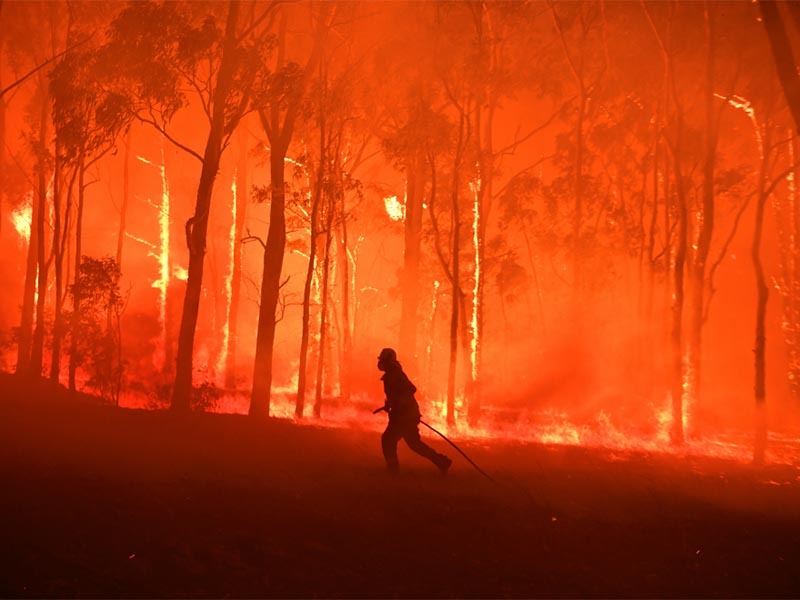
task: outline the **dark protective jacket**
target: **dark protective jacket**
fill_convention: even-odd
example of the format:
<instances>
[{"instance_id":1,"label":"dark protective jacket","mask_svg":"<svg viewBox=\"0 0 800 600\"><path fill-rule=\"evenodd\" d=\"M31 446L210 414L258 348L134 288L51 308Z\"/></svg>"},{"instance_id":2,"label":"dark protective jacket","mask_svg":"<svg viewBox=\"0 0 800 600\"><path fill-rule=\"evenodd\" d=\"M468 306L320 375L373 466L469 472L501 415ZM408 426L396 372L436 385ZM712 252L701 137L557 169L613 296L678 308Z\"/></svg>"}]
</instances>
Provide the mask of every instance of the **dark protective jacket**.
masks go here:
<instances>
[{"instance_id":1,"label":"dark protective jacket","mask_svg":"<svg viewBox=\"0 0 800 600\"><path fill-rule=\"evenodd\" d=\"M420 417L419 407L414 396L416 388L403 371L399 363L395 362L390 364L382 378L386 399L386 408L389 414L389 422L404 421L416 423Z\"/></svg>"}]
</instances>

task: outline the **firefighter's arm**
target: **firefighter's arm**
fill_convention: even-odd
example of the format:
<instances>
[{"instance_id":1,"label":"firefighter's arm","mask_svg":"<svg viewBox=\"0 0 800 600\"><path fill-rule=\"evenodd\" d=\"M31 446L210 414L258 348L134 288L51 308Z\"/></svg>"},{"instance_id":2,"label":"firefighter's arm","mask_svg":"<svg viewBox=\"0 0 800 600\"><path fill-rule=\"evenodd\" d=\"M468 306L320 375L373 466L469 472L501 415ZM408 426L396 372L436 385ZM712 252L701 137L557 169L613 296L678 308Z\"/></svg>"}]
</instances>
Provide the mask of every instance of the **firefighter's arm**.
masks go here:
<instances>
[{"instance_id":1,"label":"firefighter's arm","mask_svg":"<svg viewBox=\"0 0 800 600\"><path fill-rule=\"evenodd\" d=\"M373 414L377 414L380 412L385 411L389 414L391 412L391 408L389 404L388 399L385 399L384 404L384 405L378 408L373 411Z\"/></svg>"}]
</instances>

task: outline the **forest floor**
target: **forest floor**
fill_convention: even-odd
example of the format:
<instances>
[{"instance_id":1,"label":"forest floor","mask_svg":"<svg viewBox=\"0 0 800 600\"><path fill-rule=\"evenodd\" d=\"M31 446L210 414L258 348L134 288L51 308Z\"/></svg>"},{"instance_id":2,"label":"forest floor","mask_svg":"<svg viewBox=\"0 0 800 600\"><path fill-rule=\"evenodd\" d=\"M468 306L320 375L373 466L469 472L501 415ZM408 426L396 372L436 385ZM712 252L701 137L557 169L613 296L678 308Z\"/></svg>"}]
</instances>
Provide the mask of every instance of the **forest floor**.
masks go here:
<instances>
[{"instance_id":1,"label":"forest floor","mask_svg":"<svg viewBox=\"0 0 800 600\"><path fill-rule=\"evenodd\" d=\"M0 597L800 597L800 480L797 465L756 468L725 460L512 443L463 443L464 450L499 482L491 484L440 440L425 438L455 459L453 469L445 478L401 443L400 456L404 470L395 479L385 474L376 432L301 426L275 419L255 421L245 416L199 414L181 418L164 411L125 410L100 405L89 397L71 397L60 389L22 387L12 376L0 375L0 526L3 548L0 564Z\"/></svg>"}]
</instances>

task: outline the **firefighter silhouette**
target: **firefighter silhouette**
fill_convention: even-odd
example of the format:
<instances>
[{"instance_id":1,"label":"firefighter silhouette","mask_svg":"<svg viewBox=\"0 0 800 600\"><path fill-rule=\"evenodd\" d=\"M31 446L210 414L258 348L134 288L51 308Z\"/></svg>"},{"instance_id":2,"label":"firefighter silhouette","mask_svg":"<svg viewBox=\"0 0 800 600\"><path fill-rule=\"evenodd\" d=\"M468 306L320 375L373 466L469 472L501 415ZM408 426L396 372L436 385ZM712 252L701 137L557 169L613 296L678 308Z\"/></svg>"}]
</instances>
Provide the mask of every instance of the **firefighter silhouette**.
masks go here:
<instances>
[{"instance_id":1,"label":"firefighter silhouette","mask_svg":"<svg viewBox=\"0 0 800 600\"><path fill-rule=\"evenodd\" d=\"M403 438L411 450L433 462L442 474L446 474L452 463L450 458L437 452L421 440L418 428L421 416L418 405L414 396L417 389L404 372L395 352L392 348L384 348L379 354L377 368L385 373L382 377L386 399L383 409L389 414L389 422L382 436L382 449L388 471L393 474L398 471L397 444Z\"/></svg>"}]
</instances>

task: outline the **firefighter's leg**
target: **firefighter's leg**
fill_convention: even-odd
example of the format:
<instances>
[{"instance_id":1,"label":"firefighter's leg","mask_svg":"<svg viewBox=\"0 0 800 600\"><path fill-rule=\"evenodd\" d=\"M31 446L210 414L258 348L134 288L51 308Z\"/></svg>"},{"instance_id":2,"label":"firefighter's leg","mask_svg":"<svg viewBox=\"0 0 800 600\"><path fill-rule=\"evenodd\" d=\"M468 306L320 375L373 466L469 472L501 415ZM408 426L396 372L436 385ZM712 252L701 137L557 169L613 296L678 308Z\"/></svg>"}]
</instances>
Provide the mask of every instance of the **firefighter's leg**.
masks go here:
<instances>
[{"instance_id":1,"label":"firefighter's leg","mask_svg":"<svg viewBox=\"0 0 800 600\"><path fill-rule=\"evenodd\" d=\"M383 455L386 461L387 469L390 473L397 473L399 464L397 457L397 445L402 436L402 430L397 424L390 421L381 439Z\"/></svg>"},{"instance_id":2,"label":"firefighter's leg","mask_svg":"<svg viewBox=\"0 0 800 600\"><path fill-rule=\"evenodd\" d=\"M437 452L421 440L417 424L409 425L404 432L404 438L409 448L418 454L432 461L444 474L450 466L452 462L448 457Z\"/></svg>"}]
</instances>

